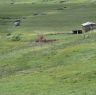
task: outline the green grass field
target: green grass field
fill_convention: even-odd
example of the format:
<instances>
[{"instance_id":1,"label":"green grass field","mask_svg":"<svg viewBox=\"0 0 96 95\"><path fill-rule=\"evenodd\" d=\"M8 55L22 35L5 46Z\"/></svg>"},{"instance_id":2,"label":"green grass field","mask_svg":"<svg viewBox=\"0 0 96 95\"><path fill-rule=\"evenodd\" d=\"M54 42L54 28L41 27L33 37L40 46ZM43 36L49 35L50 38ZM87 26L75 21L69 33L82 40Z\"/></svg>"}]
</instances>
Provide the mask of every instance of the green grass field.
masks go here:
<instances>
[{"instance_id":1,"label":"green grass field","mask_svg":"<svg viewBox=\"0 0 96 95\"><path fill-rule=\"evenodd\" d=\"M14 0L14 3L15 4L11 4L13 1L9 0L5 1L6 0L0 0L0 95L96 95L96 30L93 30L85 34L86 38L85 39L83 34L77 35L72 34L72 30L77 29L81 29L81 24L85 22L90 21L96 22L96 0L67 0L62 3L60 3L61 0ZM45 43L35 43L35 39L38 34L43 34L46 39L57 39L57 41ZM21 21L21 25L17 27L13 26L13 22L18 19L22 20ZM59 32L62 33L62 32L65 34L59 34ZM58 33L57 35L53 33ZM15 39L19 41L15 41Z\"/></svg>"}]
</instances>

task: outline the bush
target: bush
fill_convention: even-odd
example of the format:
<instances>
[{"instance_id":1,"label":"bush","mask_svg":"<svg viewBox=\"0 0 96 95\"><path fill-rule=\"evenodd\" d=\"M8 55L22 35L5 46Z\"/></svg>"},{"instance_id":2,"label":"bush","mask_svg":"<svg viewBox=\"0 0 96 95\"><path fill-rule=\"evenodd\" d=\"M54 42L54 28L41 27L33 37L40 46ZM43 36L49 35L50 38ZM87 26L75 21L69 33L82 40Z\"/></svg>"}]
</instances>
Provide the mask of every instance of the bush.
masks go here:
<instances>
[{"instance_id":1,"label":"bush","mask_svg":"<svg viewBox=\"0 0 96 95\"><path fill-rule=\"evenodd\" d=\"M10 40L15 41L20 41L21 39L21 34L7 34L7 38Z\"/></svg>"},{"instance_id":2,"label":"bush","mask_svg":"<svg viewBox=\"0 0 96 95\"><path fill-rule=\"evenodd\" d=\"M21 40L21 35L20 34L16 34L12 36L11 40L13 41L17 41Z\"/></svg>"},{"instance_id":3,"label":"bush","mask_svg":"<svg viewBox=\"0 0 96 95\"><path fill-rule=\"evenodd\" d=\"M11 33L7 33L7 36L11 36Z\"/></svg>"}]
</instances>

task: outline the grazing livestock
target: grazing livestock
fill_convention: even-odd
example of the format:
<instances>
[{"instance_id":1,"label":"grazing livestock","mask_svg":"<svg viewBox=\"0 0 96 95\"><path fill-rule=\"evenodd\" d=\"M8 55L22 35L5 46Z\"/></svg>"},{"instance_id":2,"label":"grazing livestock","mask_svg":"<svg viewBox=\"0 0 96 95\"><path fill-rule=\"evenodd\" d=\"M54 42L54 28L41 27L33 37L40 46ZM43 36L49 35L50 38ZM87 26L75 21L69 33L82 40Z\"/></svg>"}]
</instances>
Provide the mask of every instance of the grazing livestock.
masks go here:
<instances>
[{"instance_id":1,"label":"grazing livestock","mask_svg":"<svg viewBox=\"0 0 96 95\"><path fill-rule=\"evenodd\" d=\"M36 42L53 42L58 40L56 39L45 39L43 35L37 35L37 37L35 41Z\"/></svg>"},{"instance_id":2,"label":"grazing livestock","mask_svg":"<svg viewBox=\"0 0 96 95\"><path fill-rule=\"evenodd\" d=\"M46 39L45 39L43 35L37 35L37 37L35 41L36 42L45 42Z\"/></svg>"}]
</instances>

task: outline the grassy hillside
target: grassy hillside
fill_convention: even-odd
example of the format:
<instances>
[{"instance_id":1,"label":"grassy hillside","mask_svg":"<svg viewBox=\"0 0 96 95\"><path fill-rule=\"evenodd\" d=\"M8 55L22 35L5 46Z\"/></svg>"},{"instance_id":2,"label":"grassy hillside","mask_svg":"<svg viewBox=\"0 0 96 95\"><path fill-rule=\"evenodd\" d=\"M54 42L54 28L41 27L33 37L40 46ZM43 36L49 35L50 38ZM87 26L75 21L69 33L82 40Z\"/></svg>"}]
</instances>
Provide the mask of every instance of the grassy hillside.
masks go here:
<instances>
[{"instance_id":1,"label":"grassy hillside","mask_svg":"<svg viewBox=\"0 0 96 95\"><path fill-rule=\"evenodd\" d=\"M1 31L30 31L28 32L35 31L47 32L54 31L70 31L77 28L81 28L81 24L87 21L91 21L95 22L95 16L96 14L95 9L96 4L94 3L90 4L58 4L40 4L23 4L9 5L9 4L5 6L3 5L0 6L0 23L1 23L0 27ZM13 23L16 19L21 19L21 26L17 28L14 28ZM90 10L90 14L89 12Z\"/></svg>"},{"instance_id":2,"label":"grassy hillside","mask_svg":"<svg viewBox=\"0 0 96 95\"><path fill-rule=\"evenodd\" d=\"M25 94L32 95L63 95L61 94L68 95L85 95L85 93L88 95L95 95L96 93L96 57L96 48L96 34L94 30L94 33L90 34L89 38L84 39L82 34L77 36L68 34L60 35L53 35L47 36L46 34L46 38L56 38L61 39L58 41L53 43L37 44L30 42L25 43L23 42L12 42L6 41L6 48L4 49L4 41L1 47L2 49L0 52L0 94L5 95L27 95ZM11 48L8 47L12 46L11 47Z\"/></svg>"},{"instance_id":3,"label":"grassy hillside","mask_svg":"<svg viewBox=\"0 0 96 95\"><path fill-rule=\"evenodd\" d=\"M1 5L0 6L0 95L96 95L96 30L91 31L85 34L85 39L83 34L77 35L72 34L72 30L77 29L81 29L81 24L87 21L91 21L96 22L96 16L95 18L96 12L96 4L91 2L90 0L91 3L87 0L70 0L66 1L71 3L62 3L62 5L59 1L53 0L49 0L48 3L52 1L52 2L56 2L52 4L35 4L37 3L32 4L33 1L40 2L40 0L17 0L14 2L19 2L19 4L8 4L11 2L9 1L0 0ZM44 43L35 43L35 39L37 34L43 34L46 39L57 39L57 41ZM13 23L18 19L22 20L21 21L21 25L17 27L15 27ZM25 5L26 1L31 3L26 4ZM1 4L3 3L9 3L7 4ZM88 1L87 3L83 3L87 1ZM56 33L58 34L53 34Z\"/></svg>"}]
</instances>

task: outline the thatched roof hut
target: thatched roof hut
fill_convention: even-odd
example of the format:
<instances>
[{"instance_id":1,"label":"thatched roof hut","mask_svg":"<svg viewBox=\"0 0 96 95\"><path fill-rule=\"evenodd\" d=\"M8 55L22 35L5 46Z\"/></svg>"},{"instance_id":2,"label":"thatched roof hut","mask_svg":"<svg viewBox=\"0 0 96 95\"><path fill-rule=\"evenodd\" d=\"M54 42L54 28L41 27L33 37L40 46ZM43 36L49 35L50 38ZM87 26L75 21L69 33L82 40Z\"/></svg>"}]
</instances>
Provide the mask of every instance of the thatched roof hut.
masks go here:
<instances>
[{"instance_id":1,"label":"thatched roof hut","mask_svg":"<svg viewBox=\"0 0 96 95\"><path fill-rule=\"evenodd\" d=\"M92 22L88 22L81 24L84 31L87 32L91 30L96 29L96 24Z\"/></svg>"}]
</instances>

